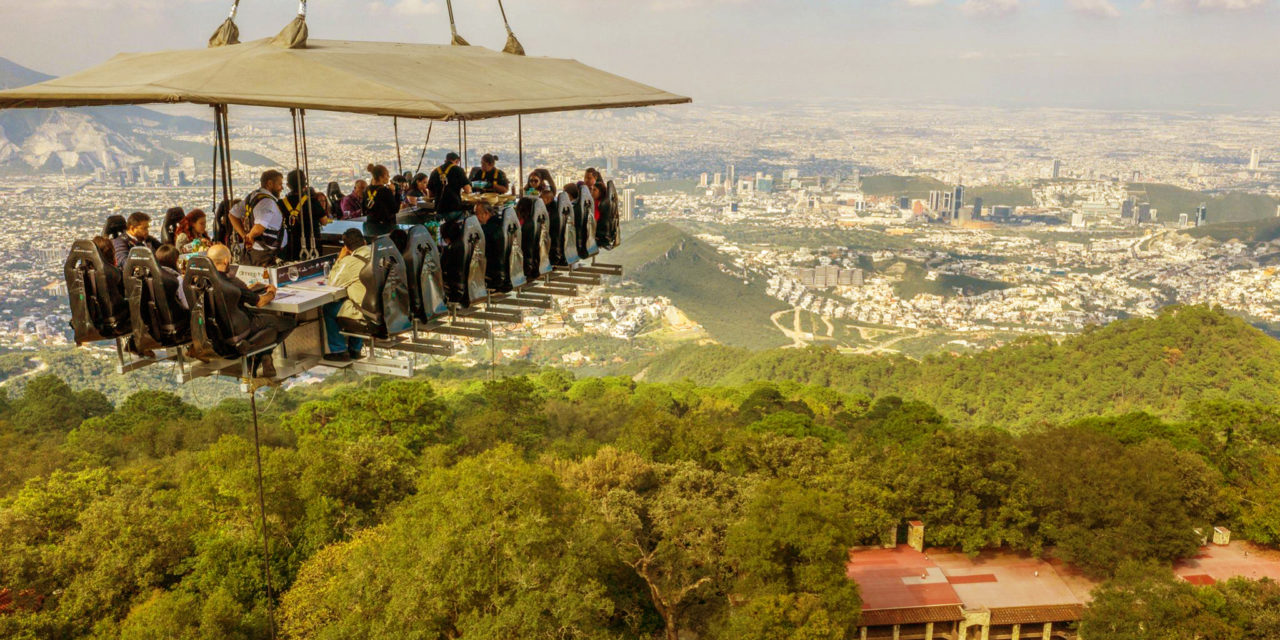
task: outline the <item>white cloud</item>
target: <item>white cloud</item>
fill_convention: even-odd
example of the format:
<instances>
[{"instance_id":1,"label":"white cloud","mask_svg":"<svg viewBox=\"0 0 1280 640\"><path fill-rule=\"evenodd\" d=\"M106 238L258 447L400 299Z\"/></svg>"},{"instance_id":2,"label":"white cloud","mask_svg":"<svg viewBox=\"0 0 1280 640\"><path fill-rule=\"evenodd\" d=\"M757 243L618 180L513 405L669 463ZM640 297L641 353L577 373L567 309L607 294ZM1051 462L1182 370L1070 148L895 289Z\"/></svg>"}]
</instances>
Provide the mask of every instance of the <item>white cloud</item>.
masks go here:
<instances>
[{"instance_id":1,"label":"white cloud","mask_svg":"<svg viewBox=\"0 0 1280 640\"><path fill-rule=\"evenodd\" d=\"M961 11L969 15L984 16L994 16L1011 14L1017 11L1020 7L1020 0L965 0L959 7Z\"/></svg>"},{"instance_id":2,"label":"white cloud","mask_svg":"<svg viewBox=\"0 0 1280 640\"><path fill-rule=\"evenodd\" d=\"M931 7L941 4L942 0L902 0L903 4L912 7Z\"/></svg>"},{"instance_id":3,"label":"white cloud","mask_svg":"<svg viewBox=\"0 0 1280 640\"><path fill-rule=\"evenodd\" d=\"M1110 0L1067 0L1066 4L1069 9L1077 13L1090 16L1108 18L1120 17L1120 12Z\"/></svg>"}]
</instances>

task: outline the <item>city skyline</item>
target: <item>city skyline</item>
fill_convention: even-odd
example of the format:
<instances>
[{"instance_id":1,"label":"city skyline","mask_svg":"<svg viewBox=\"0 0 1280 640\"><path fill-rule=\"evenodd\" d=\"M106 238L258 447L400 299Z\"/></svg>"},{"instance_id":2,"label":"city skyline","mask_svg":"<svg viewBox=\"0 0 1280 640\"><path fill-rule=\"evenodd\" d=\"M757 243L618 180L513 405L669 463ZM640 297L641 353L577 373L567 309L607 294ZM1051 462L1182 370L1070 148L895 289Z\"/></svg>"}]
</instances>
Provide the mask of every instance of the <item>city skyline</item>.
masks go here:
<instances>
[{"instance_id":1,"label":"city skyline","mask_svg":"<svg viewBox=\"0 0 1280 640\"><path fill-rule=\"evenodd\" d=\"M513 29L531 55L569 57L709 103L846 99L957 104L1034 105L1111 108L1272 109L1280 90L1257 80L1280 70L1280 53L1267 46L1280 18L1272 0L888 0L783 4L774 0L716 0L683 4L665 0L593 3L577 0L532 3L516 0L505 7ZM0 6L0 20L24 27L6 35L0 55L43 72L62 75L103 61L119 52L200 47L230 8L224 0L167 3L156 0L50 0L37 13L15 4ZM336 0L312 6L308 20L313 38L447 42L449 32L447 12L440 0ZM495 3L458 2L455 7L460 32L473 43L499 48L506 37ZM245 40L273 35L293 15L292 3L247 2L241 8L238 22ZM89 46L48 47L69 32Z\"/></svg>"}]
</instances>

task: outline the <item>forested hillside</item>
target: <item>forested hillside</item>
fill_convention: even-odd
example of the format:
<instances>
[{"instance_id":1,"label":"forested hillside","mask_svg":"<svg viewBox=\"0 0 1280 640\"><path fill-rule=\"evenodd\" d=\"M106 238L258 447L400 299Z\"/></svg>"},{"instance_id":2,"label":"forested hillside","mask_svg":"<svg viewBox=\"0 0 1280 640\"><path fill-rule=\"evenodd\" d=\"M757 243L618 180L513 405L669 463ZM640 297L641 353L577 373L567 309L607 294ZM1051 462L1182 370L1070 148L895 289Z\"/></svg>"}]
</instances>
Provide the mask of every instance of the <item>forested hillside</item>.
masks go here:
<instances>
[{"instance_id":1,"label":"forested hillside","mask_svg":"<svg viewBox=\"0 0 1280 640\"><path fill-rule=\"evenodd\" d=\"M1170 586L1167 574L1135 569L1197 554L1196 529L1218 524L1262 545L1280 544L1280 413L1269 396L1280 357L1258 333L1206 308L1171 310L1157 320L1124 322L1057 345L1034 341L975 357L921 363L883 358L878 369L823 351L772 352L743 362L739 351L720 346L686 358L686 376L665 361L665 377L712 377L720 386L613 378L579 379L555 368L497 380L336 378L323 386L263 392L259 403L271 591L264 579L252 423L245 399L229 399L205 411L164 392L142 391L113 407L99 391L76 391L52 376L35 377L0 410L0 638L267 638L274 628L283 638L566 638L847 639L855 634L861 596L844 571L849 546L880 542L887 527L915 518L927 522L926 544L977 552L995 546L1062 559L1107 582L1085 622L1093 639L1132 638L1107 631L1169 618L1147 595L1167 592L1196 616L1186 623L1245 640L1267 639L1280 612L1275 583L1234 583L1211 587ZM1034 403L1047 415L972 429L918 399L903 399L888 390L896 375ZM1114 366L1144 385L1117 386ZM1142 402L1160 405L1160 415L1130 411ZM982 395L988 412L1011 401ZM1062 388L1055 401L1033 396Z\"/></svg>"},{"instance_id":2,"label":"forested hillside","mask_svg":"<svg viewBox=\"0 0 1280 640\"><path fill-rule=\"evenodd\" d=\"M721 346L687 346L633 366L648 380L667 381L687 379L706 385L735 385L761 379L819 385L867 397L891 394L929 403L950 419L964 425L994 424L1021 429L1040 422L1141 410L1172 417L1201 401L1222 399L1271 405L1280 402L1280 343L1239 319L1205 307L1168 307L1155 318L1121 321L1057 341L1047 337L1027 338L1003 348L963 356L935 355L918 362L904 357L842 355L833 349L775 350L755 353Z\"/></svg>"}]
</instances>

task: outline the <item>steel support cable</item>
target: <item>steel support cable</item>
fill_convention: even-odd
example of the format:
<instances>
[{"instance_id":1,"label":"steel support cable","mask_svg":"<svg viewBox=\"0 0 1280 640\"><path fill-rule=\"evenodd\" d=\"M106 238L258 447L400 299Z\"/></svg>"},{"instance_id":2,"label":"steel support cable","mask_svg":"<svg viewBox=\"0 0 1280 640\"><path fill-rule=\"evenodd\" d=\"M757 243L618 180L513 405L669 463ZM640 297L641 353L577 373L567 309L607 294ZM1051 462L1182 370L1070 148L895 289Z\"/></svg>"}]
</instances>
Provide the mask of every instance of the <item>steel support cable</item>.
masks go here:
<instances>
[{"instance_id":1,"label":"steel support cable","mask_svg":"<svg viewBox=\"0 0 1280 640\"><path fill-rule=\"evenodd\" d=\"M308 204L303 213L304 217L304 236L306 243L303 247L300 255L304 259L313 259L319 257L317 242L314 226L314 219L311 213L312 207L310 183L309 156L305 116L305 109L299 109L299 116L301 135L301 139L303 182L301 195L305 194L308 198Z\"/></svg>"},{"instance_id":2,"label":"steel support cable","mask_svg":"<svg viewBox=\"0 0 1280 640\"><path fill-rule=\"evenodd\" d=\"M262 534L263 552L263 567L264 577L267 593L267 609L271 638L276 638L276 628L274 618L274 598L271 575L269 537L267 529L267 523L260 442L258 412L256 402L256 389L250 383L250 401L253 420L254 442L256 468L257 488L260 511L260 522Z\"/></svg>"},{"instance_id":3,"label":"steel support cable","mask_svg":"<svg viewBox=\"0 0 1280 640\"><path fill-rule=\"evenodd\" d=\"M498 0L498 4L503 21L505 27L508 35L508 39L503 51L510 54L524 56L526 51L516 37L509 24L503 5L502 0Z\"/></svg>"},{"instance_id":4,"label":"steel support cable","mask_svg":"<svg viewBox=\"0 0 1280 640\"><path fill-rule=\"evenodd\" d=\"M524 190L524 181L525 177L523 159L523 143L522 116L517 114L518 144L518 169L519 173L518 178L518 189L516 195L519 196L523 194Z\"/></svg>"},{"instance_id":5,"label":"steel support cable","mask_svg":"<svg viewBox=\"0 0 1280 640\"><path fill-rule=\"evenodd\" d=\"M397 174L403 175L403 169L401 149L398 125L398 117L393 117L393 126L397 159Z\"/></svg>"},{"instance_id":6,"label":"steel support cable","mask_svg":"<svg viewBox=\"0 0 1280 640\"><path fill-rule=\"evenodd\" d=\"M451 33L452 35L451 44L457 46L469 46L468 42L458 34L452 6L452 0L446 0L450 23Z\"/></svg>"},{"instance_id":7,"label":"steel support cable","mask_svg":"<svg viewBox=\"0 0 1280 640\"><path fill-rule=\"evenodd\" d=\"M422 165L425 157L431 136L434 121L429 121L429 127L415 172L415 175L421 172Z\"/></svg>"}]
</instances>

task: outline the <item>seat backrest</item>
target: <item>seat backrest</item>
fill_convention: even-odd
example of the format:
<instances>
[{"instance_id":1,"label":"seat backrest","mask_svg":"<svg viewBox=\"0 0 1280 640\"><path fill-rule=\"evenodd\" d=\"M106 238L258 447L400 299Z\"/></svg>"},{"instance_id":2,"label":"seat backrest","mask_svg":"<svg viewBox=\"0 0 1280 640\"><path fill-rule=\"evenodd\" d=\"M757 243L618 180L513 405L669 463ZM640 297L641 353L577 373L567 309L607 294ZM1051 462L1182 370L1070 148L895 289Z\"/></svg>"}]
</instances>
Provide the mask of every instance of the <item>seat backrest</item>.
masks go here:
<instances>
[{"instance_id":1,"label":"seat backrest","mask_svg":"<svg viewBox=\"0 0 1280 640\"><path fill-rule=\"evenodd\" d=\"M161 228L160 240L162 244L174 244L177 226L183 221L184 216L175 210L174 212L166 212Z\"/></svg>"},{"instance_id":2,"label":"seat backrest","mask_svg":"<svg viewBox=\"0 0 1280 640\"><path fill-rule=\"evenodd\" d=\"M112 240L126 232L127 226L127 222L125 217L117 214L109 216L105 222L102 236L110 240Z\"/></svg>"},{"instance_id":3,"label":"seat backrest","mask_svg":"<svg viewBox=\"0 0 1280 640\"><path fill-rule=\"evenodd\" d=\"M243 355L237 345L249 337L250 319L246 311L238 304L239 292L236 286L221 276L207 256L201 255L190 258L184 280L184 286L191 313L190 327L193 346L199 351L231 358ZM275 340L273 335L265 339Z\"/></svg>"},{"instance_id":4,"label":"seat backrest","mask_svg":"<svg viewBox=\"0 0 1280 640\"><path fill-rule=\"evenodd\" d=\"M375 338L387 338L410 330L413 323L407 271L403 256L388 236L384 236L373 241L371 245L371 260L361 271L360 278L365 288L365 297L359 304L365 318L365 326Z\"/></svg>"},{"instance_id":5,"label":"seat backrest","mask_svg":"<svg viewBox=\"0 0 1280 640\"><path fill-rule=\"evenodd\" d=\"M527 282L552 271L550 256L551 250L549 227L549 213L541 198L527 196L522 198L519 205L522 210L529 210L521 219L522 224L521 239L523 258L523 271Z\"/></svg>"},{"instance_id":6,"label":"seat backrest","mask_svg":"<svg viewBox=\"0 0 1280 640\"><path fill-rule=\"evenodd\" d=\"M515 205L508 205L486 225L486 255L487 261L486 278L487 290L495 292L506 292L525 284L523 259L521 223Z\"/></svg>"},{"instance_id":7,"label":"seat backrest","mask_svg":"<svg viewBox=\"0 0 1280 640\"><path fill-rule=\"evenodd\" d=\"M143 246L131 248L124 270L124 280L135 344L140 346L154 344L166 347L175 346L186 342L189 331L189 312L182 308L175 296L165 289L165 278L173 278L176 282L176 275L165 274L156 262L150 249Z\"/></svg>"},{"instance_id":8,"label":"seat backrest","mask_svg":"<svg viewBox=\"0 0 1280 640\"><path fill-rule=\"evenodd\" d=\"M447 313L447 303L444 292L440 252L434 236L424 225L415 225L409 229L408 240L403 256L406 267L412 310L415 318L425 321Z\"/></svg>"},{"instance_id":9,"label":"seat backrest","mask_svg":"<svg viewBox=\"0 0 1280 640\"><path fill-rule=\"evenodd\" d=\"M549 213L551 236L551 263L556 266L566 266L576 264L581 259L579 254L573 202L567 193L561 192L557 196Z\"/></svg>"},{"instance_id":10,"label":"seat backrest","mask_svg":"<svg viewBox=\"0 0 1280 640\"><path fill-rule=\"evenodd\" d=\"M486 242L482 226L473 214L465 219L460 241L464 259L463 265L463 271L466 275L464 298L458 301L467 306L486 300L488 295L485 279L487 264Z\"/></svg>"},{"instance_id":11,"label":"seat backrest","mask_svg":"<svg viewBox=\"0 0 1280 640\"><path fill-rule=\"evenodd\" d=\"M621 212L619 196L613 180L608 180L606 188L606 199L600 206L601 216L596 229L596 236L598 247L608 250L619 246L621 238L620 228L621 218Z\"/></svg>"},{"instance_id":12,"label":"seat backrest","mask_svg":"<svg viewBox=\"0 0 1280 640\"><path fill-rule=\"evenodd\" d=\"M118 271L114 266L106 264L91 240L75 240L64 264L64 273L72 316L71 323L74 339L77 344L119 337L129 333L130 327L127 302L124 297Z\"/></svg>"},{"instance_id":13,"label":"seat backrest","mask_svg":"<svg viewBox=\"0 0 1280 640\"><path fill-rule=\"evenodd\" d=\"M578 199L574 204L574 217L577 236L577 244L579 256L584 259L598 254L599 249L596 239L595 203L590 189L583 185Z\"/></svg>"}]
</instances>

